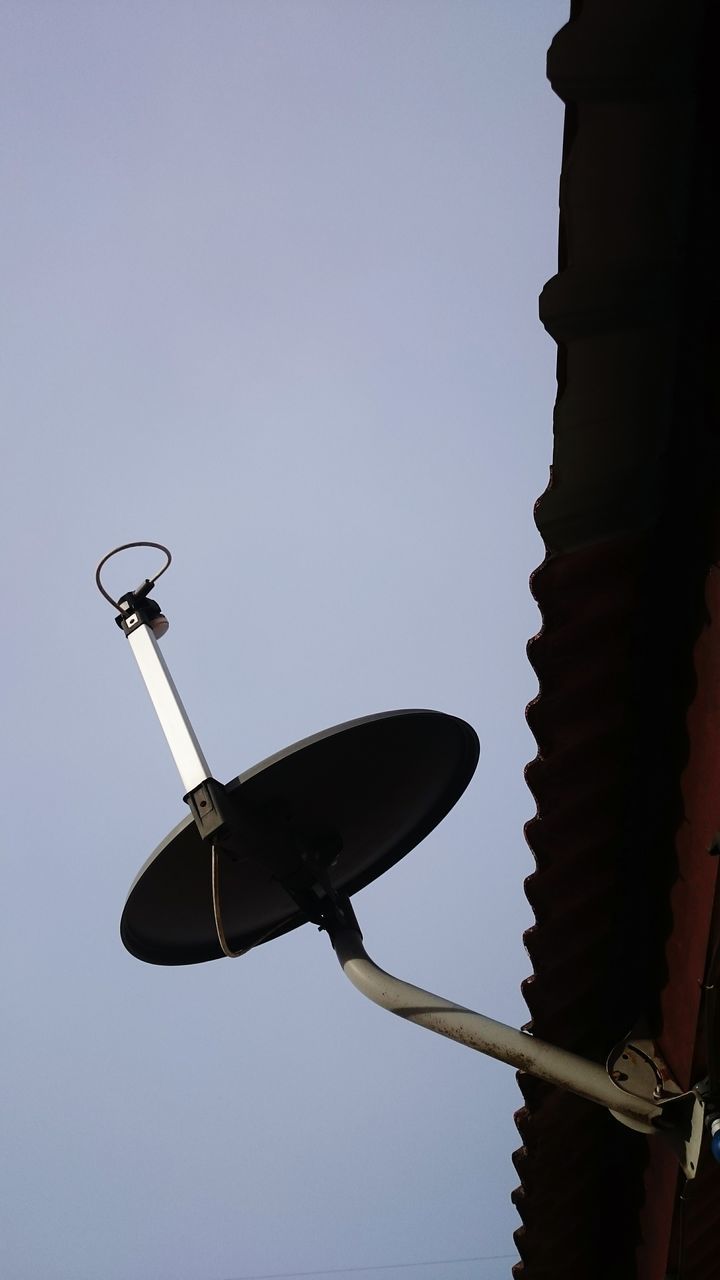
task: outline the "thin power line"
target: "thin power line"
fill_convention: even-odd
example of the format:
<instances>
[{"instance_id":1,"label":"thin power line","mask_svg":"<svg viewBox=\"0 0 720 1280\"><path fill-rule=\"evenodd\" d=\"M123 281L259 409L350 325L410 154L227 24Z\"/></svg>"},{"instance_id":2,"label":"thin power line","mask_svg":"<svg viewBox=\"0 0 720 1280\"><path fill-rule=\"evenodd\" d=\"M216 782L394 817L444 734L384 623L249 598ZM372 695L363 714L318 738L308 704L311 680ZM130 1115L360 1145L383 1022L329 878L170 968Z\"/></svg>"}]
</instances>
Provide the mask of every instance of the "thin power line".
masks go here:
<instances>
[{"instance_id":1,"label":"thin power line","mask_svg":"<svg viewBox=\"0 0 720 1280\"><path fill-rule=\"evenodd\" d=\"M362 1267L356 1266L331 1269L295 1272L267 1273L248 1275L233 1278L233 1280L297 1280L304 1278L366 1272L373 1272L406 1268L448 1265L490 1260L505 1260L518 1256L514 1253L498 1255L479 1255L471 1257L430 1260L377 1265Z\"/></svg>"}]
</instances>

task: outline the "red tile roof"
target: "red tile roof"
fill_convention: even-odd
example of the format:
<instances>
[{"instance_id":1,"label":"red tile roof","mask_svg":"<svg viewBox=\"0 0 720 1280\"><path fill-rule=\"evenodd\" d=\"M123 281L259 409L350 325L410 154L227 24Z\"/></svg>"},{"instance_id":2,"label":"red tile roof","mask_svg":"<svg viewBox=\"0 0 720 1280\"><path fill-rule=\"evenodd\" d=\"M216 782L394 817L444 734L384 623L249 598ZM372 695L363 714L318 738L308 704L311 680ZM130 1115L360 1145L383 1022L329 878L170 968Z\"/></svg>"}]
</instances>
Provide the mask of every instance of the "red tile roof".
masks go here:
<instances>
[{"instance_id":1,"label":"red tile roof","mask_svg":"<svg viewBox=\"0 0 720 1280\"><path fill-rule=\"evenodd\" d=\"M552 477L535 513L547 556L531 581L544 624L528 649L541 687L527 714L539 751L526 773L538 810L526 833L537 864L525 887L537 921L525 937L534 972L523 987L536 1034L601 1060L641 1017L648 1021L679 1081L689 1087L706 1071L701 1018L718 860L711 847L720 826L720 588L715 564L720 544L720 405L715 389L718 368L716 212L718 108L711 55L717 47L720 7L697 0L589 0L571 5L570 21L554 40L548 56L548 77L567 105L562 167L559 271L541 295L541 319L559 345ZM682 1280L708 1280L720 1270L720 1170L705 1151L699 1177L682 1192L676 1164L662 1146L622 1127L599 1108L522 1076L525 1106L517 1118L523 1146L514 1158L522 1184L514 1197L523 1222L517 1237L522 1280L664 1279L671 1262Z\"/></svg>"}]
</instances>

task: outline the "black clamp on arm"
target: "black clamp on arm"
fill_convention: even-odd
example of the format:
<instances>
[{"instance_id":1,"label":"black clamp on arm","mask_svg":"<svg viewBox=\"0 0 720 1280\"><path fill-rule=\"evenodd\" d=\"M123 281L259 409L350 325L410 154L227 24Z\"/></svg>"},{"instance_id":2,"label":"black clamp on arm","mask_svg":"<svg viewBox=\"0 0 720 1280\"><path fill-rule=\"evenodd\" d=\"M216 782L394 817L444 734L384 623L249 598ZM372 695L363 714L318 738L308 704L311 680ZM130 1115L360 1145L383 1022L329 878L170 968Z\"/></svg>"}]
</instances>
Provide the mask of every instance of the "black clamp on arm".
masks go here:
<instances>
[{"instance_id":1,"label":"black clamp on arm","mask_svg":"<svg viewBox=\"0 0 720 1280\"><path fill-rule=\"evenodd\" d=\"M198 831L202 839L216 842L232 834L237 814L237 808L225 786L212 778L208 778L183 797L190 809Z\"/></svg>"},{"instance_id":2,"label":"black clamp on arm","mask_svg":"<svg viewBox=\"0 0 720 1280\"><path fill-rule=\"evenodd\" d=\"M166 618L157 602L149 598L148 593L154 584L148 579L134 591L126 593L118 602L119 613L114 620L127 636L141 625L148 625L158 639L165 634L169 625Z\"/></svg>"}]
</instances>

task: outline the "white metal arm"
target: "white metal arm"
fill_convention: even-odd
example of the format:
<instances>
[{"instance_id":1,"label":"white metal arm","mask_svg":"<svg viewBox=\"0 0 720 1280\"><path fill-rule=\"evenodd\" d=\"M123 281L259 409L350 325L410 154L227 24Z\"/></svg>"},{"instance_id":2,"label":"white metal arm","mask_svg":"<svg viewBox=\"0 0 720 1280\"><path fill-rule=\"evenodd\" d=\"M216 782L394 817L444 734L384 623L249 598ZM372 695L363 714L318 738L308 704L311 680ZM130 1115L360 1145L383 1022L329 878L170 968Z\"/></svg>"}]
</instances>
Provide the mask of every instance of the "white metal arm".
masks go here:
<instances>
[{"instance_id":1,"label":"white metal arm","mask_svg":"<svg viewBox=\"0 0 720 1280\"><path fill-rule=\"evenodd\" d=\"M211 777L208 765L152 630L146 623L129 632L128 640L163 730L187 794Z\"/></svg>"},{"instance_id":2,"label":"white metal arm","mask_svg":"<svg viewBox=\"0 0 720 1280\"><path fill-rule=\"evenodd\" d=\"M361 993L380 1006L406 1019L608 1108L618 1115L644 1128L662 1114L662 1108L650 1099L634 1096L620 1088L611 1080L604 1066L547 1043L534 1036L474 1012L395 977L378 967L366 953L359 933L353 930L335 930L332 941L339 961L348 979Z\"/></svg>"}]
</instances>

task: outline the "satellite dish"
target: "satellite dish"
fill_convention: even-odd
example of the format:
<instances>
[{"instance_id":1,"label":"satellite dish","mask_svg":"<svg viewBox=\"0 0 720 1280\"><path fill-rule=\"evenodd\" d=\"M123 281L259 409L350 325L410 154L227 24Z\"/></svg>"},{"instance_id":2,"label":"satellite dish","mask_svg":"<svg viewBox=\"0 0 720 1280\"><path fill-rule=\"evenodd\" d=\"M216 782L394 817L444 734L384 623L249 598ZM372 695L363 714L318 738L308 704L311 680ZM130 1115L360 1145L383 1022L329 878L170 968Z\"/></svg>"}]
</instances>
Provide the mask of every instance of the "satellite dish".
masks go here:
<instances>
[{"instance_id":1,"label":"satellite dish","mask_svg":"<svg viewBox=\"0 0 720 1280\"><path fill-rule=\"evenodd\" d=\"M468 785L477 763L480 748L474 730L461 720L432 710L391 711L333 727L291 746L245 772L226 787L247 818L247 829L236 838L218 842L223 928L232 951L245 950L292 930L308 920L282 882L298 883L308 853L317 856L333 888L349 896L363 888L417 845L445 816ZM189 964L222 957L211 896L211 852L190 815L158 846L133 883L121 920L121 937L127 949L140 959L159 964Z\"/></svg>"},{"instance_id":2,"label":"satellite dish","mask_svg":"<svg viewBox=\"0 0 720 1280\"><path fill-rule=\"evenodd\" d=\"M149 592L171 563L170 552L160 543L130 543L109 553L99 564L95 579L102 594L118 611L116 620L128 639L181 776L190 813L157 848L134 881L121 918L121 939L137 958L154 964L181 965L238 955L310 921L326 931L347 978L368 998L403 1017L602 1105L627 1126L649 1134L661 1132L672 1147L688 1179L695 1176L704 1126L720 1133L720 1104L706 1107L703 1083L686 1093L678 1088L652 1042L636 1034L613 1048L606 1065L595 1063L395 978L378 967L368 956L350 898L413 849L447 814L470 783L480 753L473 728L457 717L429 710L390 711L333 727L283 750L223 786L214 779L158 646L169 624ZM162 550L167 560L155 576L117 600L102 586L101 569L116 552L141 545Z\"/></svg>"}]
</instances>

